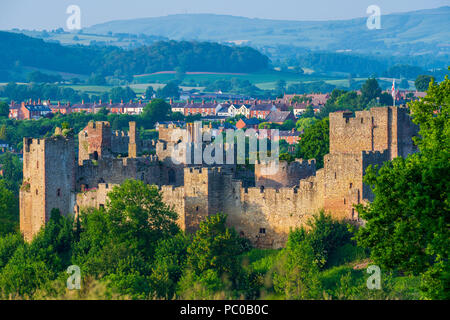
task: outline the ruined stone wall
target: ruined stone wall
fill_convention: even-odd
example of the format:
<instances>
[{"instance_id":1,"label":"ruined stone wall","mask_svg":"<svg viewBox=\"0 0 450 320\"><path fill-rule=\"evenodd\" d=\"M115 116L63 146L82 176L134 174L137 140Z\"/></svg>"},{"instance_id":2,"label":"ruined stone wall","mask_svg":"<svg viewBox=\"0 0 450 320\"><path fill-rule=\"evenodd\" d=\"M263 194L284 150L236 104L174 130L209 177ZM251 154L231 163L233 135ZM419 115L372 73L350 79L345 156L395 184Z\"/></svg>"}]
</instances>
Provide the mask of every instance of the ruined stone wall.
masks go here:
<instances>
[{"instance_id":1,"label":"ruined stone wall","mask_svg":"<svg viewBox=\"0 0 450 320\"><path fill-rule=\"evenodd\" d=\"M79 144L78 159L79 164L82 165L84 160L92 159L96 160L104 158L110 157L116 154L122 154L124 155L128 153L128 149L129 137L123 131L112 131L109 122L101 121L95 122L91 120L88 124L78 135Z\"/></svg>"},{"instance_id":2,"label":"ruined stone wall","mask_svg":"<svg viewBox=\"0 0 450 320\"><path fill-rule=\"evenodd\" d=\"M360 202L362 188L362 158L360 154L345 153L327 154L324 158L324 209L332 214L335 218L342 219L351 219L352 205Z\"/></svg>"},{"instance_id":3,"label":"ruined stone wall","mask_svg":"<svg viewBox=\"0 0 450 320\"><path fill-rule=\"evenodd\" d=\"M100 183L97 188L92 189L82 192L77 193L76 198L76 205L74 210L76 214L88 208L97 208L104 207L107 202L107 194L112 191L113 187L119 185L117 184Z\"/></svg>"},{"instance_id":4,"label":"ruined stone wall","mask_svg":"<svg viewBox=\"0 0 450 320\"><path fill-rule=\"evenodd\" d=\"M73 138L65 138L60 136L44 139L24 139L23 174L23 184L20 191L20 228L26 240L29 241L49 219L52 208L59 209L60 213L65 215L71 213L75 202L75 151Z\"/></svg>"},{"instance_id":5,"label":"ruined stone wall","mask_svg":"<svg viewBox=\"0 0 450 320\"><path fill-rule=\"evenodd\" d=\"M280 161L276 164L272 162L267 162L263 163L259 162L255 164L255 179L256 187L274 188L289 187L293 187L298 185L300 179L304 179L315 174L316 169L315 166L315 160L313 159L306 161L302 159L297 159L289 164L287 161Z\"/></svg>"},{"instance_id":6,"label":"ruined stone wall","mask_svg":"<svg viewBox=\"0 0 450 320\"><path fill-rule=\"evenodd\" d=\"M111 142L111 151L113 155L121 154L122 155L128 155L129 137L125 132L121 131L114 131L113 133L112 131Z\"/></svg>"},{"instance_id":7,"label":"ruined stone wall","mask_svg":"<svg viewBox=\"0 0 450 320\"><path fill-rule=\"evenodd\" d=\"M174 142L172 138L173 131L179 129L181 129L175 125L171 124L168 125L159 125L158 128L158 140L166 142Z\"/></svg>"},{"instance_id":8,"label":"ruined stone wall","mask_svg":"<svg viewBox=\"0 0 450 320\"><path fill-rule=\"evenodd\" d=\"M140 146L139 137L136 132L136 123L134 122L130 122L129 125L129 136L128 153L128 157L132 158L136 158L139 152L140 152L139 147Z\"/></svg>"},{"instance_id":9,"label":"ruined stone wall","mask_svg":"<svg viewBox=\"0 0 450 320\"><path fill-rule=\"evenodd\" d=\"M314 177L310 177L309 179L300 181L298 188L283 188L277 189L269 188L265 189L257 188L242 188L239 181L234 180L231 185L231 191L227 197L223 212L228 214L228 224L236 229L239 234L249 239L253 245L259 248L280 248L284 246L290 231L294 229L305 225L307 221L323 207L323 199L320 194L322 189L320 178Z\"/></svg>"},{"instance_id":10,"label":"ruined stone wall","mask_svg":"<svg viewBox=\"0 0 450 320\"><path fill-rule=\"evenodd\" d=\"M149 184L155 184L159 185L163 182L160 178L160 171L161 173L159 162L156 156L147 156L149 157L134 158L102 159L97 161L85 160L81 166L78 165L76 186L77 190L88 189L98 187L99 182L100 183L120 184L127 179L137 179Z\"/></svg>"},{"instance_id":11,"label":"ruined stone wall","mask_svg":"<svg viewBox=\"0 0 450 320\"><path fill-rule=\"evenodd\" d=\"M389 107L379 107L368 110L355 112L354 118L349 113L338 112L330 114L330 153L358 153L362 151L382 151L386 149L390 151L390 159L400 156L405 156L414 151L411 137L417 134L418 128L411 121L409 114L409 110L405 108Z\"/></svg>"},{"instance_id":12,"label":"ruined stone wall","mask_svg":"<svg viewBox=\"0 0 450 320\"><path fill-rule=\"evenodd\" d=\"M186 220L185 209L184 192L184 187L162 186L161 188L162 198L165 204L167 204L170 208L176 212L178 216L177 223L182 230L186 230Z\"/></svg>"}]
</instances>

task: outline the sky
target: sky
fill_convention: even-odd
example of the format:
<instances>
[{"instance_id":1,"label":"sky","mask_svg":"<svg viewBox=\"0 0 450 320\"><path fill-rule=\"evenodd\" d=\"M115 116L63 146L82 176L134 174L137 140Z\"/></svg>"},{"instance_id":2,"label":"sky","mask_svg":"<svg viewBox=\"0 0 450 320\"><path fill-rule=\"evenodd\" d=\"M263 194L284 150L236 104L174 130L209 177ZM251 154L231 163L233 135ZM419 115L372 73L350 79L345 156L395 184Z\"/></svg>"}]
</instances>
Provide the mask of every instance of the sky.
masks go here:
<instances>
[{"instance_id":1,"label":"sky","mask_svg":"<svg viewBox=\"0 0 450 320\"><path fill-rule=\"evenodd\" d=\"M291 20L327 20L346 19L369 16L365 13L369 5L379 5L382 14L427 9L450 5L450 0L119 0L0 0L0 30L8 30L14 28L24 29L49 30L59 28L66 28L66 21L70 14L65 13L69 5L79 5L81 12L81 28L108 21L161 16L173 14L196 13L206 13L223 14L256 18Z\"/></svg>"}]
</instances>

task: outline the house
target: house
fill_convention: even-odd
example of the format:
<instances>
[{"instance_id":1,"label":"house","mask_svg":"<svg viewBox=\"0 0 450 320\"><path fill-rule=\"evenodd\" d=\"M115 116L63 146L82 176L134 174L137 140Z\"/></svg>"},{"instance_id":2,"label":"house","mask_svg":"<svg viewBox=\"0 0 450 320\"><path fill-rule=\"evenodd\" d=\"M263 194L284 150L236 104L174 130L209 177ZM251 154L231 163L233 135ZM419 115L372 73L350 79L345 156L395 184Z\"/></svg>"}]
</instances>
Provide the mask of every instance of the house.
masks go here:
<instances>
[{"instance_id":1,"label":"house","mask_svg":"<svg viewBox=\"0 0 450 320\"><path fill-rule=\"evenodd\" d=\"M238 115L242 115L248 118L250 117L251 109L252 106L249 104L238 104L236 103L232 106L234 106L235 110L234 116Z\"/></svg>"},{"instance_id":2,"label":"house","mask_svg":"<svg viewBox=\"0 0 450 320\"><path fill-rule=\"evenodd\" d=\"M252 106L250 109L249 116L252 117L261 119L265 119L272 111L277 111L277 109L275 105L271 103L260 103L262 104L257 104Z\"/></svg>"},{"instance_id":3,"label":"house","mask_svg":"<svg viewBox=\"0 0 450 320\"><path fill-rule=\"evenodd\" d=\"M178 112L183 114L184 116L184 111L186 104L186 102L178 102L174 103L172 99L170 99L171 111L174 112Z\"/></svg>"},{"instance_id":4,"label":"house","mask_svg":"<svg viewBox=\"0 0 450 320\"><path fill-rule=\"evenodd\" d=\"M234 105L229 103L218 103L216 109L216 114L217 116L226 117L234 117L236 113L236 109Z\"/></svg>"},{"instance_id":5,"label":"house","mask_svg":"<svg viewBox=\"0 0 450 320\"><path fill-rule=\"evenodd\" d=\"M293 106L293 112L294 116L298 118L299 117L305 112L306 112L308 105L307 103L295 103Z\"/></svg>"},{"instance_id":6,"label":"house","mask_svg":"<svg viewBox=\"0 0 450 320\"><path fill-rule=\"evenodd\" d=\"M300 132L295 130L295 129L290 130L292 131L288 131L280 130L279 133L279 139L281 140L285 140L288 144L292 145L298 143L301 139L300 135L302 134Z\"/></svg>"},{"instance_id":7,"label":"house","mask_svg":"<svg viewBox=\"0 0 450 320\"><path fill-rule=\"evenodd\" d=\"M47 106L43 104L34 102L30 100L28 103L22 102L20 106L15 106L10 107L9 117L15 119L21 120L26 119L38 119L43 117L49 114L53 111Z\"/></svg>"},{"instance_id":8,"label":"house","mask_svg":"<svg viewBox=\"0 0 450 320\"><path fill-rule=\"evenodd\" d=\"M277 110L269 113L267 117L265 118L265 122L273 123L282 124L287 120L291 120L295 122L297 120L296 119L292 112L288 111L277 111Z\"/></svg>"},{"instance_id":9,"label":"house","mask_svg":"<svg viewBox=\"0 0 450 320\"><path fill-rule=\"evenodd\" d=\"M137 103L130 100L128 103L123 105L123 113L128 114L134 115L138 115L142 113L145 105L144 105L140 99Z\"/></svg>"},{"instance_id":10,"label":"house","mask_svg":"<svg viewBox=\"0 0 450 320\"><path fill-rule=\"evenodd\" d=\"M195 103L192 99L191 101L187 103L184 107L184 115L190 115L201 114L202 116L215 115L216 115L216 110L217 104L213 102L209 102L205 103L203 99L201 103Z\"/></svg>"},{"instance_id":11,"label":"house","mask_svg":"<svg viewBox=\"0 0 450 320\"><path fill-rule=\"evenodd\" d=\"M253 129L257 129L259 124L259 120L256 118L242 118L237 121L236 126L237 129L247 129L251 128Z\"/></svg>"},{"instance_id":12,"label":"house","mask_svg":"<svg viewBox=\"0 0 450 320\"><path fill-rule=\"evenodd\" d=\"M316 107L322 106L326 104L326 103L330 97L331 96L327 93L323 94L309 94L306 96L311 98L311 104Z\"/></svg>"},{"instance_id":13,"label":"house","mask_svg":"<svg viewBox=\"0 0 450 320\"><path fill-rule=\"evenodd\" d=\"M82 102L77 104L72 105L71 110L73 112L78 112L93 113L94 111L93 106L95 105L92 103L85 103L85 102L83 99Z\"/></svg>"},{"instance_id":14,"label":"house","mask_svg":"<svg viewBox=\"0 0 450 320\"><path fill-rule=\"evenodd\" d=\"M55 114L57 113L64 114L68 114L72 112L72 108L70 104L70 102L66 104L62 104L59 102L55 105L51 105L50 101L48 99L47 104L47 105L51 110L51 112Z\"/></svg>"}]
</instances>

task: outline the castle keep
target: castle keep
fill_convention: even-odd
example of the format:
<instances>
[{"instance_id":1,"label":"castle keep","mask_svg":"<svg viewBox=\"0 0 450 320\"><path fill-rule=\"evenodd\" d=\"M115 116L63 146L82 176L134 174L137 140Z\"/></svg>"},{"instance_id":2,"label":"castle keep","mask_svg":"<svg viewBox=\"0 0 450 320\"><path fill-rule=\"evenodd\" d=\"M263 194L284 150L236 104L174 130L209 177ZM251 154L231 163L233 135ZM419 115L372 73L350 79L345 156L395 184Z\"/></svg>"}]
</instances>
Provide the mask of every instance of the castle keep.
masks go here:
<instances>
[{"instance_id":1,"label":"castle keep","mask_svg":"<svg viewBox=\"0 0 450 320\"><path fill-rule=\"evenodd\" d=\"M171 154L178 141L173 141L173 131L179 129L173 125L159 126L159 141L141 141L137 133L135 123L131 121L129 133L113 132L107 122L91 122L78 135L78 157L75 152L74 138L59 134L47 139L24 139L24 180L20 193L20 228L26 240L30 240L48 220L52 209L57 208L64 214L77 213L88 207L101 207L106 204L108 191L126 179L136 179L159 186L165 202L178 213L178 223L183 230L194 232L205 217L220 212L228 215L227 223L236 229L240 235L249 239L258 248L279 248L284 246L290 230L303 225L314 214L323 209L339 219L351 220L357 223L359 219L352 205L374 200L371 189L362 182L367 166L381 164L398 156L405 156L416 151L412 139L418 128L411 122L408 109L391 107L379 107L354 113L338 112L330 114L330 152L324 158L324 168L316 170L315 161L298 159L290 163L280 161L278 170L273 174L265 170L271 163L256 163L253 171L237 165L195 165L188 161L176 164L171 161ZM183 130L204 132L212 128L195 128L190 124ZM192 155L184 154L185 160Z\"/></svg>"}]
</instances>

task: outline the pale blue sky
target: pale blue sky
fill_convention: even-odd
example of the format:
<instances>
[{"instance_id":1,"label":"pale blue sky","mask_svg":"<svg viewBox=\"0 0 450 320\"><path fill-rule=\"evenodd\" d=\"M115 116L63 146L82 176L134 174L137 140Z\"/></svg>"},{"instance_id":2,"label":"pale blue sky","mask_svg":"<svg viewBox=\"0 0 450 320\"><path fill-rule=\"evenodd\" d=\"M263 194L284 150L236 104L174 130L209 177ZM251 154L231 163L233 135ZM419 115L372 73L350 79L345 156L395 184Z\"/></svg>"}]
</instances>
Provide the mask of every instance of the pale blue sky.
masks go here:
<instances>
[{"instance_id":1,"label":"pale blue sky","mask_svg":"<svg viewBox=\"0 0 450 320\"><path fill-rule=\"evenodd\" d=\"M163 16L171 14L188 13L204 13L227 14L255 18L302 20L320 20L343 19L366 16L366 10L369 5L378 5L381 9L382 14L440 7L441 6L450 5L450 0L123 0L119 1L107 0L0 0L0 30L15 28L26 29L52 29L61 27L65 28L67 18L66 9L70 4L77 4L81 9L81 21L82 27L113 20Z\"/></svg>"}]
</instances>

